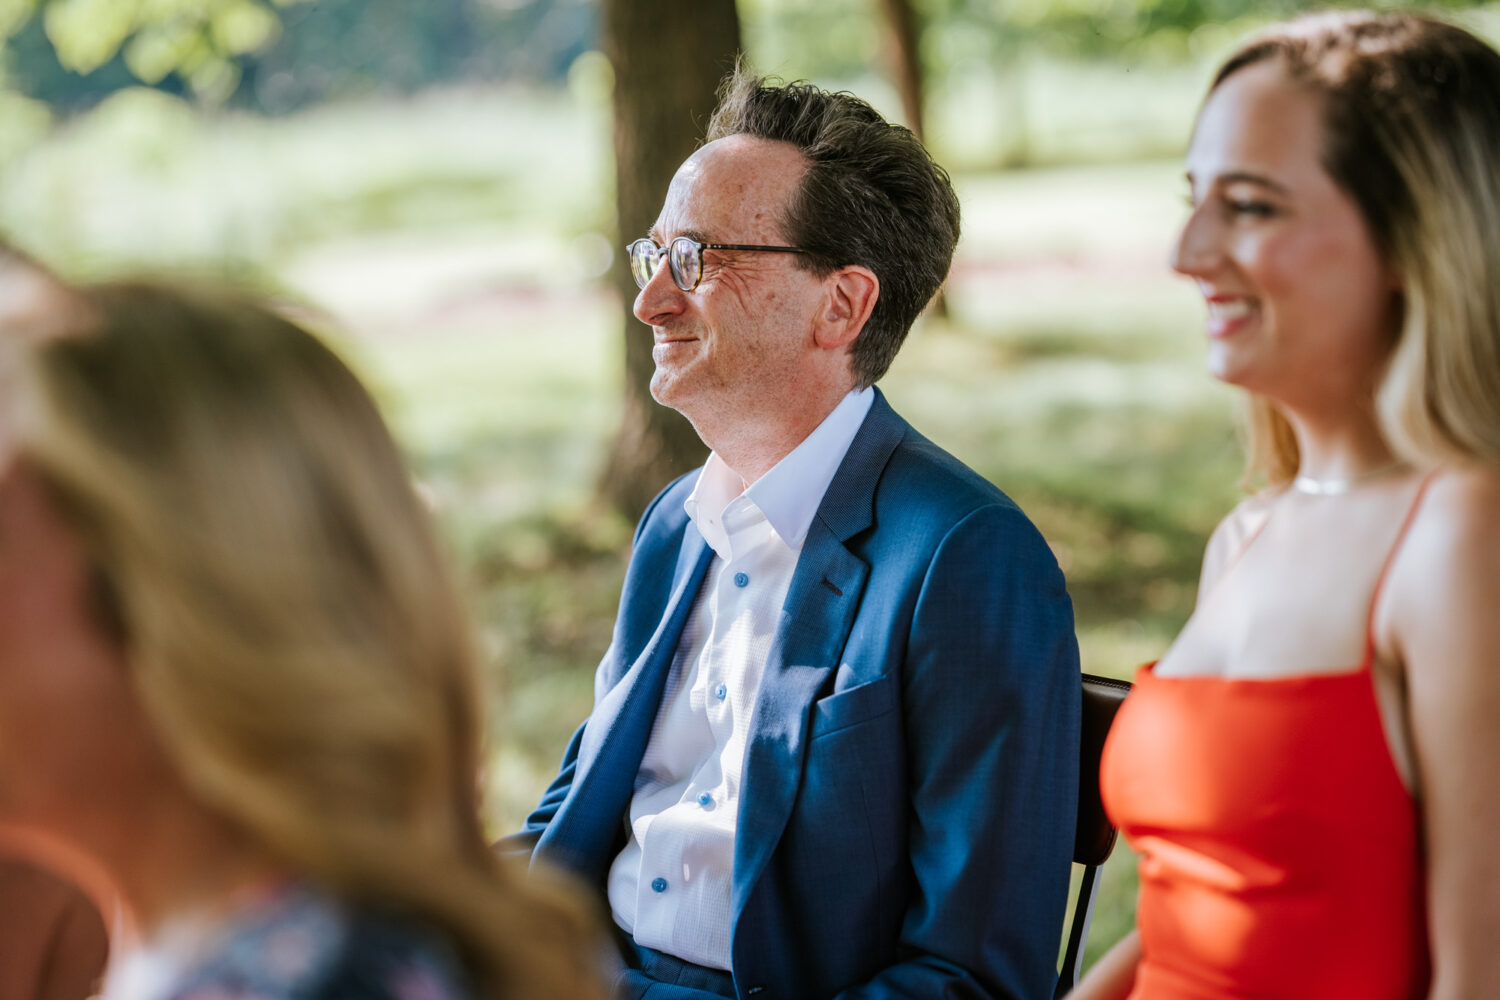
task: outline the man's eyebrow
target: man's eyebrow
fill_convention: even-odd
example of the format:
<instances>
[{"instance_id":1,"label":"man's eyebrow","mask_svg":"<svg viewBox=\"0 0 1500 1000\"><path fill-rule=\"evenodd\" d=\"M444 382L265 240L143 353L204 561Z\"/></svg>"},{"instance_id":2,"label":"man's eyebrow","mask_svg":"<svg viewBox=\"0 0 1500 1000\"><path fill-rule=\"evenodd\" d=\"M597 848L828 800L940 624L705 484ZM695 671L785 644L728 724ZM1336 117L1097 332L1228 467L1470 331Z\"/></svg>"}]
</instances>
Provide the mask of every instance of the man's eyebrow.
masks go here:
<instances>
[{"instance_id":1,"label":"man's eyebrow","mask_svg":"<svg viewBox=\"0 0 1500 1000\"><path fill-rule=\"evenodd\" d=\"M677 232L676 236L685 236L700 243L712 242L706 239L702 231L692 228L686 228ZM658 226L654 225L648 231L647 236L659 246L665 246L666 242Z\"/></svg>"}]
</instances>

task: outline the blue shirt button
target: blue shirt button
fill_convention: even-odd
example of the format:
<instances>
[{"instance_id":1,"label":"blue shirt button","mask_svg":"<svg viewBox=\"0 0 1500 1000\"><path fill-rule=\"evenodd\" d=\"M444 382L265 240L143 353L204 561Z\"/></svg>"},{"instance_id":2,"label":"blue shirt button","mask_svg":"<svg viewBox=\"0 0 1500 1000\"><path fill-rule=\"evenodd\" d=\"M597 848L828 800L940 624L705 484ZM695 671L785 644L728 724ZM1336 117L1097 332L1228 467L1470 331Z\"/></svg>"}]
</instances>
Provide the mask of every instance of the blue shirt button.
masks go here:
<instances>
[{"instance_id":1,"label":"blue shirt button","mask_svg":"<svg viewBox=\"0 0 1500 1000\"><path fill-rule=\"evenodd\" d=\"M716 698L721 701L725 700L727 697L727 686L721 682L716 688L714 692Z\"/></svg>"},{"instance_id":2,"label":"blue shirt button","mask_svg":"<svg viewBox=\"0 0 1500 1000\"><path fill-rule=\"evenodd\" d=\"M705 808L710 807L713 803L713 798L710 793L704 792L698 798L699 805Z\"/></svg>"},{"instance_id":3,"label":"blue shirt button","mask_svg":"<svg viewBox=\"0 0 1500 1000\"><path fill-rule=\"evenodd\" d=\"M665 892L668 887L667 881L663 878L657 876L651 883L652 890L658 893Z\"/></svg>"},{"instance_id":4,"label":"blue shirt button","mask_svg":"<svg viewBox=\"0 0 1500 1000\"><path fill-rule=\"evenodd\" d=\"M742 572L735 574L734 580L734 584L738 587L742 588L747 586L749 582L749 576Z\"/></svg>"}]
</instances>

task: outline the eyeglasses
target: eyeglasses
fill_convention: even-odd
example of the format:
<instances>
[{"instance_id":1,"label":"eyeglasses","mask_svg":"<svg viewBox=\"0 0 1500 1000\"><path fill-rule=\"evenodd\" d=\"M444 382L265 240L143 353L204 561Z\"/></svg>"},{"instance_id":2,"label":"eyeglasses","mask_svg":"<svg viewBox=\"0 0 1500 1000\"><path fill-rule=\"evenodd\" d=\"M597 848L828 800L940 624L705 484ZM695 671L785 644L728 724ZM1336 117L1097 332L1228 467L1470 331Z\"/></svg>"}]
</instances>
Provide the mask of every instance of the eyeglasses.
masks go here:
<instances>
[{"instance_id":1,"label":"eyeglasses","mask_svg":"<svg viewBox=\"0 0 1500 1000\"><path fill-rule=\"evenodd\" d=\"M662 256L666 256L673 281L682 291L693 291L702 280L703 250L712 250L797 253L807 252L799 248L784 246L773 246L703 243L686 236L679 236L670 241L667 247L660 247L650 238L638 239L627 246L631 272L638 287L644 288L659 269Z\"/></svg>"}]
</instances>

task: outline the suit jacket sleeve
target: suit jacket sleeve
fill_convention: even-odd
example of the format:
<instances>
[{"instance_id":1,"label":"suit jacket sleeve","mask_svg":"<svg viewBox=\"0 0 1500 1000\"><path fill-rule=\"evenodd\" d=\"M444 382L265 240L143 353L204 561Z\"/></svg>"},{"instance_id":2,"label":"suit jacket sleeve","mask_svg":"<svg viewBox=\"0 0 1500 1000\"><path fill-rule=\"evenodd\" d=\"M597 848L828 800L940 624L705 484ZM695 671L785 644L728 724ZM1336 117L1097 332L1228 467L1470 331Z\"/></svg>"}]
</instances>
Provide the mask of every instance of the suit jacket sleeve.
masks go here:
<instances>
[{"instance_id":1,"label":"suit jacket sleeve","mask_svg":"<svg viewBox=\"0 0 1500 1000\"><path fill-rule=\"evenodd\" d=\"M586 719L575 731L565 750L556 776L545 791L536 807L527 817L520 831L502 839L495 847L501 854L509 857L528 858L571 790L584 729L587 724ZM619 654L622 644L621 628L626 616L624 606L626 599L630 597L631 573L627 571L621 610L616 622L614 639L596 668L594 701L596 706L607 690L620 680L625 667ZM637 526L632 545L632 551L639 551L645 534L663 500L681 480L679 479L657 496L648 507Z\"/></svg>"},{"instance_id":2,"label":"suit jacket sleeve","mask_svg":"<svg viewBox=\"0 0 1500 1000\"><path fill-rule=\"evenodd\" d=\"M557 775L546 790L537 806L527 817L520 831L501 839L495 847L503 856L521 859L528 859L541 836L567 796L571 786L584 726L580 725L575 731L566 748Z\"/></svg>"},{"instance_id":3,"label":"suit jacket sleeve","mask_svg":"<svg viewBox=\"0 0 1500 1000\"><path fill-rule=\"evenodd\" d=\"M1015 507L997 504L974 510L949 531L932 558L914 613L903 666L902 695L910 799L909 858L915 885L900 930L903 960L841 995L845 1000L904 997L1051 998L1074 838L1078 770L1080 678L1071 604L1054 558L1037 531Z\"/></svg>"}]
</instances>

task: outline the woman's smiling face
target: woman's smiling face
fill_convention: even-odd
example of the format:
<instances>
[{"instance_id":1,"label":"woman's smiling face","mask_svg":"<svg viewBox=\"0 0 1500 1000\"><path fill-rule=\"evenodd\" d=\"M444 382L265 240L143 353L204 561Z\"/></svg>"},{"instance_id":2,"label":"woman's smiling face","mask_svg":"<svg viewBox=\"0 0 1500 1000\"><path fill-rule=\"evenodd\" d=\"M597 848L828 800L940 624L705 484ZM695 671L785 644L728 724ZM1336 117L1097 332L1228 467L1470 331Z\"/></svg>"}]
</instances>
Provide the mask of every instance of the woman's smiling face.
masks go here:
<instances>
[{"instance_id":1,"label":"woman's smiling face","mask_svg":"<svg viewBox=\"0 0 1500 1000\"><path fill-rule=\"evenodd\" d=\"M1295 409L1345 404L1370 392L1393 342L1398 279L1381 255L1358 207L1324 170L1323 98L1287 75L1278 61L1270 58L1234 72L1211 93L1202 110L1187 158L1192 210L1172 254L1172 267L1196 281L1207 303L1208 368L1214 376Z\"/></svg>"}]
</instances>

